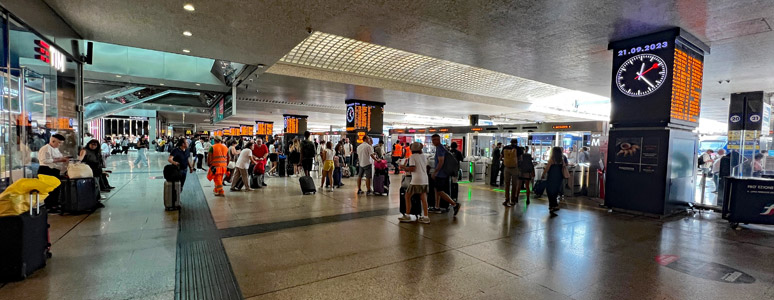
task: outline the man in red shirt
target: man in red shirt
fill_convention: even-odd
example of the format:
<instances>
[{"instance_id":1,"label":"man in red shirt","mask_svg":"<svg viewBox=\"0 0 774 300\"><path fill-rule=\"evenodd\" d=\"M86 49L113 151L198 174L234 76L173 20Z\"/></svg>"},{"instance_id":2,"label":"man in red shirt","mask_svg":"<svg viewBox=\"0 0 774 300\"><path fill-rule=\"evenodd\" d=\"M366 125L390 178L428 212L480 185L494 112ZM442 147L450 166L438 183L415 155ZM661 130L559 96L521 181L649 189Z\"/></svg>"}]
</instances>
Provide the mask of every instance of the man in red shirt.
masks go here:
<instances>
[{"instance_id":1,"label":"man in red shirt","mask_svg":"<svg viewBox=\"0 0 774 300\"><path fill-rule=\"evenodd\" d=\"M263 142L262 138L258 138L254 147L252 151L253 156L258 160L254 169L253 173L258 176L260 185L264 187L268 185L264 181L264 177L266 161L269 154L269 150L267 146ZM256 171L259 167L258 168L258 164L262 164L260 169L264 170L264 172L260 174L257 174Z\"/></svg>"}]
</instances>

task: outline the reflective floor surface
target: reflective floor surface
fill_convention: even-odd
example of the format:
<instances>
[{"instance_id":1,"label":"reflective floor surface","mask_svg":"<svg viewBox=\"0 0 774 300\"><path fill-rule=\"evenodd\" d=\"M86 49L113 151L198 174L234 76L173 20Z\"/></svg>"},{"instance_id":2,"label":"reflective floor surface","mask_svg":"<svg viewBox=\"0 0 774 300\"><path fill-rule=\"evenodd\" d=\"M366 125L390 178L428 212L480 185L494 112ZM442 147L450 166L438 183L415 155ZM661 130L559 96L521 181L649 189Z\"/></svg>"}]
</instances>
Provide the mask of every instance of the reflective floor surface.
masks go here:
<instances>
[{"instance_id":1,"label":"reflective floor surface","mask_svg":"<svg viewBox=\"0 0 774 300\"><path fill-rule=\"evenodd\" d=\"M47 266L24 281L1 285L0 299L346 299L774 299L774 227L747 225L733 231L717 214L680 215L659 219L608 212L591 199L575 198L562 202L558 217L549 216L544 198L506 209L500 204L505 195L479 183L461 185L459 197L464 206L456 218L448 214L431 215L432 224L398 223L398 184L393 185L388 196L356 196L355 179L345 179L343 189L302 196L296 178L268 178L268 187L252 192L226 192L226 197L213 197L211 184L201 171L186 182L182 212L167 212L163 210L161 169L167 157L162 153L150 153L151 168L132 168L133 155L110 157L109 164L115 172L110 181L117 188L105 203L106 207L90 215L70 216L50 215L53 256ZM208 287L199 287L198 275ZM235 293L216 293L231 289Z\"/></svg>"}]
</instances>

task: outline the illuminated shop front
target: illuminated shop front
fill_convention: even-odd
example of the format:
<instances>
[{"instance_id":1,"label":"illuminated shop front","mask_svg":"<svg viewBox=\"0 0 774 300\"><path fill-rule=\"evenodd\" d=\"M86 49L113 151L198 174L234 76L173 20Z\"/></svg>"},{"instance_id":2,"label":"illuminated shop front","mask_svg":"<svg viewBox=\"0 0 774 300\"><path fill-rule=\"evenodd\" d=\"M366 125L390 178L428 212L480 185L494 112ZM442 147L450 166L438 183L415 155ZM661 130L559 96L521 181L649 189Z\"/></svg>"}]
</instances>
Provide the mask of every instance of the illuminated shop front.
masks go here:
<instances>
[{"instance_id":1,"label":"illuminated shop front","mask_svg":"<svg viewBox=\"0 0 774 300\"><path fill-rule=\"evenodd\" d=\"M79 144L79 113L76 108L81 96L81 65L69 54L53 42L51 38L39 34L10 13L0 11L0 26L3 33L0 37L0 48L2 52L0 59L0 92L2 96L0 103L0 190L10 183L23 177L34 177L37 169L37 151L48 142L49 137L55 133L62 134L67 140L59 147L64 156L77 156L77 148Z\"/></svg>"}]
</instances>

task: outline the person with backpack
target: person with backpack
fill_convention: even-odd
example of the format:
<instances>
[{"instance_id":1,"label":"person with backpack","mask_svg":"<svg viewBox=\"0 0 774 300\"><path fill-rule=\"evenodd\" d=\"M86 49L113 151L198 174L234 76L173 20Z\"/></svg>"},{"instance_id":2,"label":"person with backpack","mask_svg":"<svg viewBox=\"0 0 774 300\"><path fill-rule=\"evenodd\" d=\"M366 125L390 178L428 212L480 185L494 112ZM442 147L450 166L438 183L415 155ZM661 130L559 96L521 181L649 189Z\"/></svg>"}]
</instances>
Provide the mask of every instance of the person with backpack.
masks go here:
<instances>
[{"instance_id":1,"label":"person with backpack","mask_svg":"<svg viewBox=\"0 0 774 300\"><path fill-rule=\"evenodd\" d=\"M532 156L527 152L528 148L524 147L517 147L518 167L518 175L516 191L516 203L518 200L518 198L521 188L524 187L526 191L526 204L529 205L530 203L530 196L531 190L530 185L535 176L535 171Z\"/></svg>"},{"instance_id":2,"label":"person with backpack","mask_svg":"<svg viewBox=\"0 0 774 300\"><path fill-rule=\"evenodd\" d=\"M304 131L304 138L301 142L301 164L303 168L305 176L309 176L312 169L312 165L313 165L316 152L314 143L309 140L311 133L308 131Z\"/></svg>"},{"instance_id":3,"label":"person with backpack","mask_svg":"<svg viewBox=\"0 0 774 300\"><path fill-rule=\"evenodd\" d=\"M406 147L405 151L411 151L421 155L416 155L413 159L409 159L406 165L400 165L400 168L405 170L407 174L411 174L410 177L411 179L403 201L406 201L406 212L411 212L411 200L414 194L420 194L422 209L422 216L415 221L410 214L403 214L399 219L400 222L411 222L418 221L425 224L431 223L428 214L428 204L427 197L429 180L427 174L427 160L426 156L421 154L423 145L421 143L415 142L410 147Z\"/></svg>"},{"instance_id":4,"label":"person with backpack","mask_svg":"<svg viewBox=\"0 0 774 300\"><path fill-rule=\"evenodd\" d=\"M518 181L519 174L518 163L518 152L517 139L512 139L509 145L502 150L502 155L504 179L505 200L503 203L504 206L509 207L515 205L518 201L518 188L519 190Z\"/></svg>"},{"instance_id":5,"label":"person with backpack","mask_svg":"<svg viewBox=\"0 0 774 300\"><path fill-rule=\"evenodd\" d=\"M440 199L443 198L443 200L449 203L454 210L454 217L458 214L461 207L461 203L455 202L447 193L450 187L450 181L449 177L455 168L453 165L456 163L456 171L459 169L459 163L445 148L440 141L440 135L434 134L431 138L433 144L436 148L435 155L435 168L431 176L433 180L435 191L435 207L428 209L437 213L442 213L440 206Z\"/></svg>"}]
</instances>

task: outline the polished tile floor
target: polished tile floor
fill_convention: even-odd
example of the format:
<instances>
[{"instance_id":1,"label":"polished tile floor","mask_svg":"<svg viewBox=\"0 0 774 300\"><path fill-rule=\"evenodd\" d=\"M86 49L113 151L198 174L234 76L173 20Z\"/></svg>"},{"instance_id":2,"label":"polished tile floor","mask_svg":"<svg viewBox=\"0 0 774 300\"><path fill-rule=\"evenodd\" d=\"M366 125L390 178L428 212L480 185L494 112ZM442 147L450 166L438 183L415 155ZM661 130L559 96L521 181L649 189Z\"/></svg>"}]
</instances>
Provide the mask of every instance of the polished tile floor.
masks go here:
<instances>
[{"instance_id":1,"label":"polished tile floor","mask_svg":"<svg viewBox=\"0 0 774 300\"><path fill-rule=\"evenodd\" d=\"M547 299L774 299L774 227L750 225L734 231L717 214L705 213L657 219L607 212L590 199L576 198L566 200L556 218L549 216L544 198L506 210L501 204L503 194L479 183L460 185L460 199L465 207L455 219L450 215L431 215L432 224L399 223L397 184L388 196L356 196L354 179L345 179L344 189L302 196L296 178L268 178L269 187L252 192L228 192L225 198L211 196L212 184L201 174L189 177L183 204L192 206L197 197L207 205L212 228L200 230L215 236L221 250L228 261L226 266L244 299ZM177 262L181 244L197 242L196 234L181 234L178 217L190 212L166 212L163 208L161 171L166 155L151 153L151 168L133 168L130 163L134 155L110 157L109 163L116 172L110 181L119 188L110 194L105 208L87 216L50 216L53 257L47 266L24 281L0 286L0 299L164 299L183 298L177 278L194 271ZM742 272L755 278L753 283L732 283ZM673 255L671 264L656 260L663 255ZM195 219L203 216L191 214L185 218Z\"/></svg>"}]
</instances>

